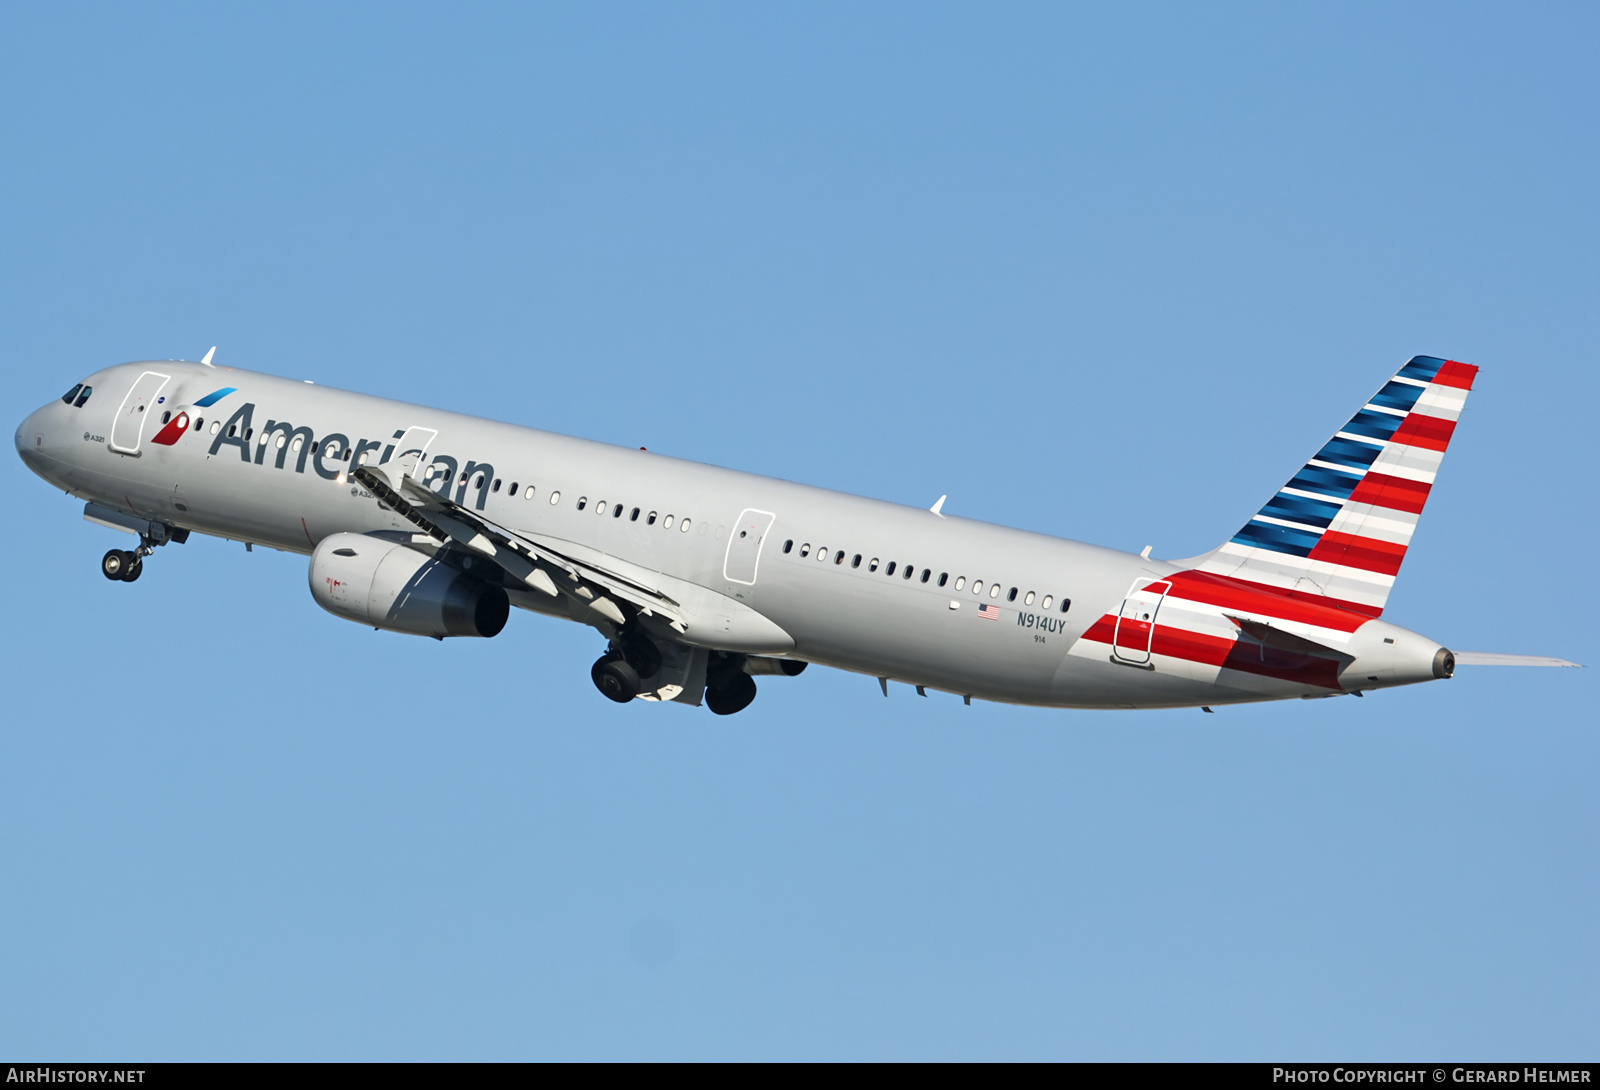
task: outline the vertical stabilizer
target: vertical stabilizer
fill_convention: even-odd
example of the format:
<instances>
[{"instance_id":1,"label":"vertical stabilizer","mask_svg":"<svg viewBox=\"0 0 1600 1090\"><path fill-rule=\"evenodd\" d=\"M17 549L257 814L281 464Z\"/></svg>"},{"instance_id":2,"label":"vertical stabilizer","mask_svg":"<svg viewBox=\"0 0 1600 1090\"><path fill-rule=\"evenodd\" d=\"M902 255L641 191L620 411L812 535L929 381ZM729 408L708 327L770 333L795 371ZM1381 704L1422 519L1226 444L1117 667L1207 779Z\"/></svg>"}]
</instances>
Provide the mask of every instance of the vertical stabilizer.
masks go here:
<instances>
[{"instance_id":1,"label":"vertical stabilizer","mask_svg":"<svg viewBox=\"0 0 1600 1090\"><path fill-rule=\"evenodd\" d=\"M1474 366L1420 355L1410 360L1237 534L1197 564L1198 570L1331 600L1335 604L1375 617L1381 614L1478 369Z\"/></svg>"}]
</instances>

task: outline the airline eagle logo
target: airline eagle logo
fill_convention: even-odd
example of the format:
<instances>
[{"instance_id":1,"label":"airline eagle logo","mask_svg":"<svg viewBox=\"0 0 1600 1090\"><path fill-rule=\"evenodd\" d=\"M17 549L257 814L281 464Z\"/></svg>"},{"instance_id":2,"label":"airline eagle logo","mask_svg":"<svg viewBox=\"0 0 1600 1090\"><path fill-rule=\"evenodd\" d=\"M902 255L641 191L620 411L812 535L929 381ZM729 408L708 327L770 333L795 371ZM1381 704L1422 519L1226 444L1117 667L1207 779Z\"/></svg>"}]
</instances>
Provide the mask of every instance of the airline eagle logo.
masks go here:
<instances>
[{"instance_id":1,"label":"airline eagle logo","mask_svg":"<svg viewBox=\"0 0 1600 1090\"><path fill-rule=\"evenodd\" d=\"M190 424L190 417L187 411L180 411L166 422L158 433L151 440L152 444L173 446L186 432ZM238 389L233 387L223 387L193 402L196 408L205 408L209 407Z\"/></svg>"}]
</instances>

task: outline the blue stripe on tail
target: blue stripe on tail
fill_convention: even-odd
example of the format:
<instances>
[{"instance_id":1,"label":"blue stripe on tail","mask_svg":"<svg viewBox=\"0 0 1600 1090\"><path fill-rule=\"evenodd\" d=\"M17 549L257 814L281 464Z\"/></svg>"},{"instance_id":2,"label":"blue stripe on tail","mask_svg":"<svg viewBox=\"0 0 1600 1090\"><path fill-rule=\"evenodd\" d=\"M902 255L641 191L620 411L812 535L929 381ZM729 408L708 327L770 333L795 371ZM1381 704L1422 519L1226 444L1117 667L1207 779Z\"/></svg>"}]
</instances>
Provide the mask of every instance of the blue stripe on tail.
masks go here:
<instances>
[{"instance_id":1,"label":"blue stripe on tail","mask_svg":"<svg viewBox=\"0 0 1600 1090\"><path fill-rule=\"evenodd\" d=\"M1321 533L1253 521L1248 523L1233 537L1232 541L1246 545L1306 557L1321 538Z\"/></svg>"}]
</instances>

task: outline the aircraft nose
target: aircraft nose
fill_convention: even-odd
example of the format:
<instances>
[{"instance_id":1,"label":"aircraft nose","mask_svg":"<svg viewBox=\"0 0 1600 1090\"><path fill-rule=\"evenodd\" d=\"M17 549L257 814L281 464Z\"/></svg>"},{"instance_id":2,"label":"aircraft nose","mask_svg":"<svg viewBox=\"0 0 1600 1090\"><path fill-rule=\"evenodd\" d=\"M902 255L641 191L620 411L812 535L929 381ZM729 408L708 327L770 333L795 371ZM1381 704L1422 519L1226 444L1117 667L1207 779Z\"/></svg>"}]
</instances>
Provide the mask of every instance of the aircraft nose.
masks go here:
<instances>
[{"instance_id":1,"label":"aircraft nose","mask_svg":"<svg viewBox=\"0 0 1600 1090\"><path fill-rule=\"evenodd\" d=\"M14 440L17 451L22 460L31 468L36 468L44 457L47 440L43 417L44 410L40 409L29 415L16 430Z\"/></svg>"}]
</instances>

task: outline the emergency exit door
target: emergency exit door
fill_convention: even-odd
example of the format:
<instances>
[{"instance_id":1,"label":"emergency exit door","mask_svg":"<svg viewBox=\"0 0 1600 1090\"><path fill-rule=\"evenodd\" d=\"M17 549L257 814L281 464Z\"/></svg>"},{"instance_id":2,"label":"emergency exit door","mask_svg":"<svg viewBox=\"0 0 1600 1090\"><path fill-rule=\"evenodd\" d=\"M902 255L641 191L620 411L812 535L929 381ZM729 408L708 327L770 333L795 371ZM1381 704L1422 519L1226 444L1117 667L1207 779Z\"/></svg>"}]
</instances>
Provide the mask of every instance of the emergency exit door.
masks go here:
<instances>
[{"instance_id":1,"label":"emergency exit door","mask_svg":"<svg viewBox=\"0 0 1600 1090\"><path fill-rule=\"evenodd\" d=\"M764 541L775 518L774 513L753 509L746 509L741 514L730 534L725 560L724 575L728 581L753 586L756 581L759 558Z\"/></svg>"}]
</instances>

